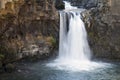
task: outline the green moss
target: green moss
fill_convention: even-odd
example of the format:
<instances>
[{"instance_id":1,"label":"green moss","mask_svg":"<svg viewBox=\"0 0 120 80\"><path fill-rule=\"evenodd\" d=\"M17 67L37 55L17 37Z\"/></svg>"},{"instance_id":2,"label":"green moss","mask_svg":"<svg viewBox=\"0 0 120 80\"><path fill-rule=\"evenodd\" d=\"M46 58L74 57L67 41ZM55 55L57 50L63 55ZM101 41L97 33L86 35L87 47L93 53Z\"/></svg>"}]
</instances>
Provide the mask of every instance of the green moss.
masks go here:
<instances>
[{"instance_id":1,"label":"green moss","mask_svg":"<svg viewBox=\"0 0 120 80\"><path fill-rule=\"evenodd\" d=\"M2 54L0 54L0 62L5 56Z\"/></svg>"},{"instance_id":2,"label":"green moss","mask_svg":"<svg viewBox=\"0 0 120 80\"><path fill-rule=\"evenodd\" d=\"M56 39L53 37L51 37L51 41L52 45L55 45L56 43Z\"/></svg>"},{"instance_id":3,"label":"green moss","mask_svg":"<svg viewBox=\"0 0 120 80\"><path fill-rule=\"evenodd\" d=\"M88 35L92 37L94 36L94 33L93 32L89 32Z\"/></svg>"},{"instance_id":4,"label":"green moss","mask_svg":"<svg viewBox=\"0 0 120 80\"><path fill-rule=\"evenodd\" d=\"M5 55L5 51L6 51L4 47L2 46L0 46L0 61L2 61L4 59Z\"/></svg>"},{"instance_id":5,"label":"green moss","mask_svg":"<svg viewBox=\"0 0 120 80\"><path fill-rule=\"evenodd\" d=\"M52 49L56 47L56 39L52 36L48 36L50 37L46 37L46 44L49 45Z\"/></svg>"}]
</instances>

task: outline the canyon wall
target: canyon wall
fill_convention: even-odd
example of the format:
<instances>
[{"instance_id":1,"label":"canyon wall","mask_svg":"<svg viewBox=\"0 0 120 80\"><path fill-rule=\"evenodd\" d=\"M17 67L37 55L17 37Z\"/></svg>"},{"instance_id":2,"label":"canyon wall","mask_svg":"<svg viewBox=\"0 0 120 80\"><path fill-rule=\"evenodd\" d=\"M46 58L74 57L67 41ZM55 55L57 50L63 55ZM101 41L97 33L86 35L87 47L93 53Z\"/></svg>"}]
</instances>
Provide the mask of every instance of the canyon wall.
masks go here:
<instances>
[{"instance_id":1,"label":"canyon wall","mask_svg":"<svg viewBox=\"0 0 120 80\"><path fill-rule=\"evenodd\" d=\"M120 30L119 32L120 28L120 16L119 12L120 2L119 0L102 0L104 1L100 0L102 1L97 4L97 7L94 8L94 7L88 10L88 11L90 10L91 14L90 12L91 19L90 23L91 25L88 29L87 27L89 37L89 41L90 41L91 48L93 51L93 56L97 57L98 58L102 58L119 60L120 58L120 36L119 38Z\"/></svg>"},{"instance_id":2,"label":"canyon wall","mask_svg":"<svg viewBox=\"0 0 120 80\"><path fill-rule=\"evenodd\" d=\"M57 10L55 9L54 2L53 0L45 0L38 1L40 0L26 0L22 2L10 2L14 4L13 10L7 8L0 10L0 70L2 65L4 68L8 63L12 63L13 62L24 58L35 59L43 59L52 55L54 48L56 48L56 46L58 39L58 35L59 19ZM7 4L6 7L8 6L10 8Z\"/></svg>"}]
</instances>

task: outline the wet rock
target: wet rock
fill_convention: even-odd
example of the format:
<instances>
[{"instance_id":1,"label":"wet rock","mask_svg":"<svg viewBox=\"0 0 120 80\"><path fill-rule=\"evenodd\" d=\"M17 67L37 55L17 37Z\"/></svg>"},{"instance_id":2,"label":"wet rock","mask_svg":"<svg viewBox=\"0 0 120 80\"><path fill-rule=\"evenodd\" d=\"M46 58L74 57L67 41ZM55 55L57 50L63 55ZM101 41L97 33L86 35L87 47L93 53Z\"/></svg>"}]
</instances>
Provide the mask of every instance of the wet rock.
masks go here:
<instances>
[{"instance_id":1,"label":"wet rock","mask_svg":"<svg viewBox=\"0 0 120 80\"><path fill-rule=\"evenodd\" d=\"M47 57L51 55L53 53L51 53L55 46L56 42L53 37L43 37L45 38L41 37L41 39L39 35L39 39L41 40L36 40L38 41L34 40L31 42L33 43L29 42L31 43L26 43L26 47L25 45L17 55L17 58L20 59L28 57L32 58L33 57L37 59L38 58L42 58L44 56L45 57L46 56Z\"/></svg>"},{"instance_id":2,"label":"wet rock","mask_svg":"<svg viewBox=\"0 0 120 80\"><path fill-rule=\"evenodd\" d=\"M20 73L23 71L19 69L20 70L16 70Z\"/></svg>"},{"instance_id":3,"label":"wet rock","mask_svg":"<svg viewBox=\"0 0 120 80\"><path fill-rule=\"evenodd\" d=\"M65 5L63 1L61 0L56 0L55 6L57 10L61 10L65 9Z\"/></svg>"},{"instance_id":4,"label":"wet rock","mask_svg":"<svg viewBox=\"0 0 120 80\"><path fill-rule=\"evenodd\" d=\"M15 70L15 66L12 64L10 63L6 65L5 68L6 73L7 72L11 72Z\"/></svg>"},{"instance_id":5,"label":"wet rock","mask_svg":"<svg viewBox=\"0 0 120 80\"><path fill-rule=\"evenodd\" d=\"M4 72L1 61L0 64L0 73Z\"/></svg>"}]
</instances>

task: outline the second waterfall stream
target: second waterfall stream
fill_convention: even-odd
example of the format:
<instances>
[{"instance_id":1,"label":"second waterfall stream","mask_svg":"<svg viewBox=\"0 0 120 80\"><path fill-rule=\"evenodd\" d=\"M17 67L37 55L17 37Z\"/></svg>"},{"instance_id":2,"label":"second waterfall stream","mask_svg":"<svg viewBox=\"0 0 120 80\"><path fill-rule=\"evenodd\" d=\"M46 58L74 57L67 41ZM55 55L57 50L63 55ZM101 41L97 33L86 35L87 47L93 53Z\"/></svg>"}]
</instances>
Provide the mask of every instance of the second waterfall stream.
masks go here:
<instances>
[{"instance_id":1,"label":"second waterfall stream","mask_svg":"<svg viewBox=\"0 0 120 80\"><path fill-rule=\"evenodd\" d=\"M100 63L94 62L90 60L91 56L91 53L87 39L87 34L84 23L81 18L82 18L81 16L81 12L85 10L83 9L79 9L76 7L71 6L69 2L65 2L65 9L64 11L60 11L60 31L59 48L59 54L57 58L57 59L52 62L46 65L52 67L53 67L57 69L65 70L76 71L86 70L87 71L92 70L103 67L105 67L108 65L105 63Z\"/></svg>"}]
</instances>

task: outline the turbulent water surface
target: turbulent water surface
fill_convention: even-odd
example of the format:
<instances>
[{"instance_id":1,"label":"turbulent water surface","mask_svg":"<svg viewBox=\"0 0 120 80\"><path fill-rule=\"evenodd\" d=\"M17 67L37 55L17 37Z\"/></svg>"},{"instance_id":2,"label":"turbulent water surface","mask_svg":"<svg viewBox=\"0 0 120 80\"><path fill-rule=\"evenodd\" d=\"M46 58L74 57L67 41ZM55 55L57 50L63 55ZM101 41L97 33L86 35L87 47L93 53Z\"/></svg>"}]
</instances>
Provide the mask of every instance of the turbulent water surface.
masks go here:
<instances>
[{"instance_id":1,"label":"turbulent water surface","mask_svg":"<svg viewBox=\"0 0 120 80\"><path fill-rule=\"evenodd\" d=\"M36 62L38 63L29 63L19 64L22 65L18 71L18 72L9 73L1 74L0 75L0 80L120 80L120 65L119 63L112 65L110 66L112 67L106 68L100 68L95 70L87 71L82 71L78 72L80 71L76 72L70 71L60 70L48 67L46 67L46 63Z\"/></svg>"}]
</instances>

